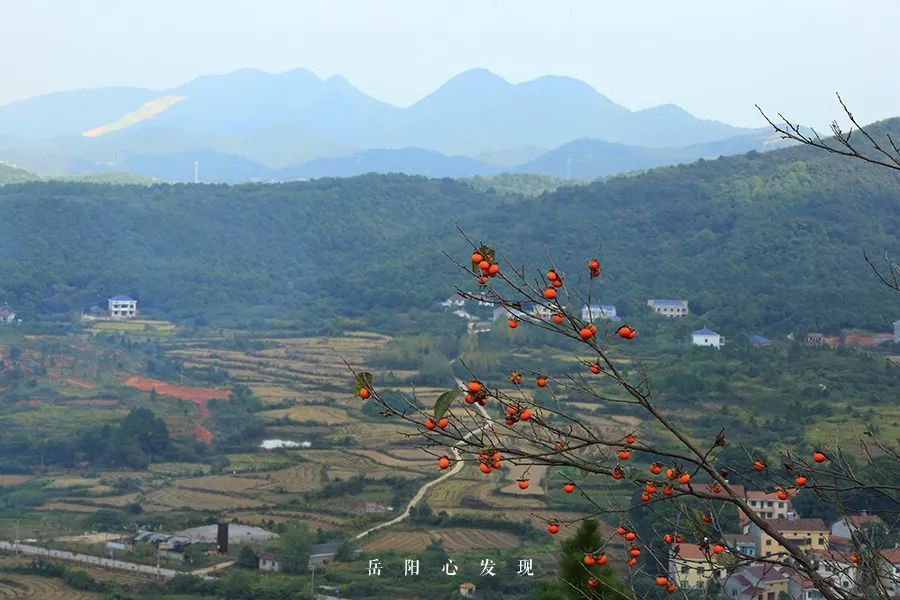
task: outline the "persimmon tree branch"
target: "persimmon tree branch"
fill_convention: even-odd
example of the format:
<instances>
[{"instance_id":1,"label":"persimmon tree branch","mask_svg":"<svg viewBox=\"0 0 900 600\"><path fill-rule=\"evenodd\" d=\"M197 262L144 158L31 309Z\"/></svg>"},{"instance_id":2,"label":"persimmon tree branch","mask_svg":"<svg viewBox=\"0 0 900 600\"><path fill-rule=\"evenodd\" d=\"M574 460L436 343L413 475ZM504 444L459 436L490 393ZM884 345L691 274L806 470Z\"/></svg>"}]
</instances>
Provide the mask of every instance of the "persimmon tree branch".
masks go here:
<instances>
[{"instance_id":1,"label":"persimmon tree branch","mask_svg":"<svg viewBox=\"0 0 900 600\"><path fill-rule=\"evenodd\" d=\"M399 410L383 399L369 373L355 374L358 394L384 405L385 413L414 425L428 452L440 457L439 468L448 468L452 460L434 448L450 448L458 460L474 462L487 476L505 462L524 467L540 466L581 471L583 480L629 484L641 495L640 507L676 506L678 516L675 522L667 518L661 522L693 531L707 556L725 551L736 564L762 560L801 572L827 600L857 598L817 568L817 559L751 507L732 482L730 475L760 474L785 499L803 487L818 495L838 501L847 493L867 493L898 501L897 472L877 482L864 481L844 458L839 448L816 450L813 463L786 450L782 455L787 475L779 478L757 459L749 470L721 463L718 452L728 444L722 430L708 446L702 445L652 401L651 377L642 367L639 380L632 384L612 356L616 341L626 344L637 332L626 324L613 331L582 320L571 307L572 301L583 297L552 266L545 277L530 278L524 268L500 270L494 250L471 241L473 250L472 265L456 264L482 287L478 294L459 289L460 296L502 308L508 314L510 327L531 326L564 338L579 347L574 363L588 368L595 378L568 373L552 376L537 368L510 372L508 384L489 386L462 359L458 362L472 376L468 384L458 380L455 389L440 397L432 411L419 408L418 400L407 403L416 410ZM600 431L564 408L570 395L596 402L637 407L645 417L640 440L634 432L619 436ZM719 538L718 514L730 505L778 545L778 553L763 559L747 556ZM595 500L586 486L570 481L568 493L577 488L596 510L564 524L615 512ZM534 376L538 386L549 390L551 402L542 402L524 393L524 372ZM898 451L879 441L865 448L897 465ZM859 538L854 556L874 557L878 552L865 538ZM630 466L632 453L650 462L650 476ZM589 289L600 274L599 261L591 260ZM561 520L550 516L542 518L554 534Z\"/></svg>"},{"instance_id":2,"label":"persimmon tree branch","mask_svg":"<svg viewBox=\"0 0 900 600\"><path fill-rule=\"evenodd\" d=\"M900 149L890 133L885 134L886 141L881 142L860 125L840 95L835 93L845 115L849 120L851 125L846 131L836 120L831 123L831 137L824 138L813 129L809 129L810 133L805 133L800 125L790 120L781 113L777 113L777 120L771 117L758 105L754 105L765 120L782 138L827 151L831 153L854 158L873 164L895 170L900 170Z\"/></svg>"}]
</instances>

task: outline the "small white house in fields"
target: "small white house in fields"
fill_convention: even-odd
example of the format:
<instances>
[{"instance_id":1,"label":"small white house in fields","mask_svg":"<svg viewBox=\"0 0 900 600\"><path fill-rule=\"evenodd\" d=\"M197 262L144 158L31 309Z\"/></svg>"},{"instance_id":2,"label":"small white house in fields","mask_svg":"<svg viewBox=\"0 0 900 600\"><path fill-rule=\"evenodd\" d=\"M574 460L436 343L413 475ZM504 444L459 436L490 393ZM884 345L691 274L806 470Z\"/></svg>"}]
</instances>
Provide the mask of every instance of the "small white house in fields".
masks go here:
<instances>
[{"instance_id":1,"label":"small white house in fields","mask_svg":"<svg viewBox=\"0 0 900 600\"><path fill-rule=\"evenodd\" d=\"M698 346L721 348L722 341L722 337L714 331L706 327L692 332L691 336L693 345Z\"/></svg>"},{"instance_id":2,"label":"small white house in fields","mask_svg":"<svg viewBox=\"0 0 900 600\"><path fill-rule=\"evenodd\" d=\"M137 301L133 298L127 295L119 294L108 299L108 307L109 317L113 319L127 319L134 318L137 314Z\"/></svg>"},{"instance_id":3,"label":"small white house in fields","mask_svg":"<svg viewBox=\"0 0 900 600\"><path fill-rule=\"evenodd\" d=\"M280 571L280 564L276 554L265 552L257 552L256 555L258 569L262 571Z\"/></svg>"}]
</instances>

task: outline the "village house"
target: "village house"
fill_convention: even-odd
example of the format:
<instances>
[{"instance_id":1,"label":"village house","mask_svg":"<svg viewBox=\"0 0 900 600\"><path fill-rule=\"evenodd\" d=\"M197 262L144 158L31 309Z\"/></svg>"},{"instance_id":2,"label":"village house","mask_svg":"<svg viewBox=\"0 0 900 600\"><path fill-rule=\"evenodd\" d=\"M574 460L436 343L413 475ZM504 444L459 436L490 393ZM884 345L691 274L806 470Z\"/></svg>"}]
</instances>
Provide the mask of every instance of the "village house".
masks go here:
<instances>
[{"instance_id":1,"label":"village house","mask_svg":"<svg viewBox=\"0 0 900 600\"><path fill-rule=\"evenodd\" d=\"M692 332L691 336L692 344L696 346L721 348L722 338L719 334L712 330L706 327Z\"/></svg>"},{"instance_id":2,"label":"village house","mask_svg":"<svg viewBox=\"0 0 900 600\"><path fill-rule=\"evenodd\" d=\"M794 574L788 581L788 590L787 594L794 600L822 600L821 592L816 589L812 580L799 574Z\"/></svg>"},{"instance_id":3,"label":"village house","mask_svg":"<svg viewBox=\"0 0 900 600\"><path fill-rule=\"evenodd\" d=\"M768 492L749 490L745 492L745 499L750 507L761 516L767 520L774 519L788 519L793 513L790 499L786 500L779 500L777 492Z\"/></svg>"},{"instance_id":4,"label":"village house","mask_svg":"<svg viewBox=\"0 0 900 600\"><path fill-rule=\"evenodd\" d=\"M893 340L893 333L877 333L873 334L857 333L850 331L843 332L845 346L874 347L884 343L891 343Z\"/></svg>"},{"instance_id":5,"label":"village house","mask_svg":"<svg viewBox=\"0 0 900 600\"><path fill-rule=\"evenodd\" d=\"M16 314L7 307L2 307L4 308L0 308L0 324L10 324L14 322Z\"/></svg>"},{"instance_id":6,"label":"village house","mask_svg":"<svg viewBox=\"0 0 900 600\"><path fill-rule=\"evenodd\" d=\"M850 590L856 585L857 571L856 567L850 559L848 553L841 552L830 549L813 555L813 562L818 574L827 579L831 580L833 584L846 591Z\"/></svg>"},{"instance_id":7,"label":"village house","mask_svg":"<svg viewBox=\"0 0 900 600\"><path fill-rule=\"evenodd\" d=\"M493 310L492 320L497 321L503 319L516 318L524 320L528 317L529 313L533 311L533 307L530 303L519 308L504 306L496 306Z\"/></svg>"},{"instance_id":8,"label":"village house","mask_svg":"<svg viewBox=\"0 0 900 600\"><path fill-rule=\"evenodd\" d=\"M775 519L767 521L773 528L792 542L806 550L820 552L828 549L830 532L824 522L820 519ZM764 558L777 554L786 553L775 540L759 528L756 524L751 522L747 532L756 538L757 556Z\"/></svg>"},{"instance_id":9,"label":"village house","mask_svg":"<svg viewBox=\"0 0 900 600\"><path fill-rule=\"evenodd\" d=\"M764 563L753 563L735 569L724 582L723 587L724 595L735 600L779 600L782 593L787 593L789 588L790 573L780 566Z\"/></svg>"},{"instance_id":10,"label":"village house","mask_svg":"<svg viewBox=\"0 0 900 600\"><path fill-rule=\"evenodd\" d=\"M464 582L459 585L459 594L463 597L469 598L474 597L476 588L476 584L469 582Z\"/></svg>"},{"instance_id":11,"label":"village house","mask_svg":"<svg viewBox=\"0 0 900 600\"><path fill-rule=\"evenodd\" d=\"M647 304L655 314L671 317L679 317L689 315L688 301L682 300L649 299Z\"/></svg>"},{"instance_id":12,"label":"village house","mask_svg":"<svg viewBox=\"0 0 900 600\"><path fill-rule=\"evenodd\" d=\"M878 567L879 577L884 588L890 598L900 598L900 548L894 548L890 549L884 549L879 551L881 562Z\"/></svg>"},{"instance_id":13,"label":"village house","mask_svg":"<svg viewBox=\"0 0 900 600\"><path fill-rule=\"evenodd\" d=\"M458 295L454 295L439 303L441 307L448 308L460 308L465 306L466 300L462 296Z\"/></svg>"},{"instance_id":14,"label":"village house","mask_svg":"<svg viewBox=\"0 0 900 600\"><path fill-rule=\"evenodd\" d=\"M900 320L898 320L893 323L893 344L900 344Z\"/></svg>"},{"instance_id":15,"label":"village house","mask_svg":"<svg viewBox=\"0 0 900 600\"><path fill-rule=\"evenodd\" d=\"M492 326L491 322L484 321L474 322L470 321L467 325L467 332L471 334L475 334L484 333L491 331Z\"/></svg>"},{"instance_id":16,"label":"village house","mask_svg":"<svg viewBox=\"0 0 900 600\"><path fill-rule=\"evenodd\" d=\"M725 576L724 568L710 561L710 558L699 545L683 543L678 545L678 553L672 552L669 559L669 576L680 587L686 589L697 589L705 587L711 578L721 579Z\"/></svg>"},{"instance_id":17,"label":"village house","mask_svg":"<svg viewBox=\"0 0 900 600\"><path fill-rule=\"evenodd\" d=\"M581 308L581 320L585 322L591 322L597 319L614 320L618 320L616 307L613 305L598 305L593 304L589 305L583 305Z\"/></svg>"},{"instance_id":18,"label":"village house","mask_svg":"<svg viewBox=\"0 0 900 600\"><path fill-rule=\"evenodd\" d=\"M258 571L280 571L280 564L276 555L268 552L257 552L256 555Z\"/></svg>"},{"instance_id":19,"label":"village house","mask_svg":"<svg viewBox=\"0 0 900 600\"><path fill-rule=\"evenodd\" d=\"M852 539L854 534L862 527L866 525L872 526L877 525L884 525L884 523L877 515L863 514L858 515L847 515L831 524L830 529L831 534L841 538Z\"/></svg>"},{"instance_id":20,"label":"village house","mask_svg":"<svg viewBox=\"0 0 900 600\"><path fill-rule=\"evenodd\" d=\"M127 295L119 294L108 299L108 313L110 318L115 319L128 319L133 318L138 315L137 305L137 301L133 298Z\"/></svg>"},{"instance_id":21,"label":"village house","mask_svg":"<svg viewBox=\"0 0 900 600\"><path fill-rule=\"evenodd\" d=\"M807 334L805 342L807 346L820 347L827 347L833 349L839 348L840 343L838 336L826 336L822 333L818 332L811 332Z\"/></svg>"},{"instance_id":22,"label":"village house","mask_svg":"<svg viewBox=\"0 0 900 600\"><path fill-rule=\"evenodd\" d=\"M756 540L754 536L747 534L724 534L723 539L724 543L735 550L737 553L748 556L756 556Z\"/></svg>"},{"instance_id":23,"label":"village house","mask_svg":"<svg viewBox=\"0 0 900 600\"><path fill-rule=\"evenodd\" d=\"M541 320L545 321L549 321L556 312L556 311L546 306L540 305L536 305L530 314L535 317Z\"/></svg>"}]
</instances>

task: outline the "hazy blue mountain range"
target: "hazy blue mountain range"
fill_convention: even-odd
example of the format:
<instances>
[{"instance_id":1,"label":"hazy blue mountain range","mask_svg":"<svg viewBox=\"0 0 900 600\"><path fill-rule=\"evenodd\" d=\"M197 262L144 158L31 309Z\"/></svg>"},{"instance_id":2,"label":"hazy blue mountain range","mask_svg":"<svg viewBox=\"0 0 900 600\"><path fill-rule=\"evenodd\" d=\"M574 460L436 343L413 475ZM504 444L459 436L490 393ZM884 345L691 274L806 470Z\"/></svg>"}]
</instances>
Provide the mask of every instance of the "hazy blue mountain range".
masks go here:
<instances>
[{"instance_id":1,"label":"hazy blue mountain range","mask_svg":"<svg viewBox=\"0 0 900 600\"><path fill-rule=\"evenodd\" d=\"M225 75L205 76L167 90L114 87L53 93L0 107L0 160L17 163L39 174L105 170L132 170L147 176L186 181L193 177L193 161L200 161L203 181L237 181L316 177L386 170L434 176L468 176L547 168L546 174L567 175L555 165L561 152L580 166L580 176L593 177L698 158L762 148L766 130L750 130L698 118L671 104L634 112L610 100L583 82L566 77L547 76L519 84L511 83L481 68L461 73L421 100L403 109L368 96L340 77L321 78L303 68L275 75L247 68ZM602 150L576 141L587 140L619 145ZM618 157L598 161L598 156L619 151ZM582 148L588 155L570 156Z\"/></svg>"}]
</instances>

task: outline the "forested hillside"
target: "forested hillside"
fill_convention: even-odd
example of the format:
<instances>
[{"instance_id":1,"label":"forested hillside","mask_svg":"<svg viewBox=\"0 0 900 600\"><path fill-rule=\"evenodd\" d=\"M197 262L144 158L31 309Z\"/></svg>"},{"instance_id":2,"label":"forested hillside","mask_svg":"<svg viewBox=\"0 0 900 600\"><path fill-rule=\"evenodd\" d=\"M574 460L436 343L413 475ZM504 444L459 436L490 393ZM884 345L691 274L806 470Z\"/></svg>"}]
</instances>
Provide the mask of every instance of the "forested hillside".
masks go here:
<instances>
[{"instance_id":1,"label":"forested hillside","mask_svg":"<svg viewBox=\"0 0 900 600\"><path fill-rule=\"evenodd\" d=\"M370 176L279 185L118 187L67 183L33 183L0 188L0 296L26 318L60 316L121 292L136 296L147 313L237 326L264 319L315 328L328 326L334 316L362 317L373 326L384 326L387 315L430 306L464 280L441 252L467 256L454 224L502 249L517 261L539 266L551 255L561 270L583 269L585 256L600 254L605 266L598 298L633 316L648 298L688 298L693 312L707 315L708 324L728 331L834 329L846 326L884 328L899 317L895 298L878 285L862 259L862 251L900 253L900 178L890 171L800 148L707 161L555 191L535 198L480 192L462 182L401 176Z\"/></svg>"}]
</instances>

